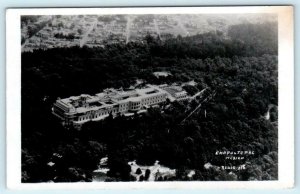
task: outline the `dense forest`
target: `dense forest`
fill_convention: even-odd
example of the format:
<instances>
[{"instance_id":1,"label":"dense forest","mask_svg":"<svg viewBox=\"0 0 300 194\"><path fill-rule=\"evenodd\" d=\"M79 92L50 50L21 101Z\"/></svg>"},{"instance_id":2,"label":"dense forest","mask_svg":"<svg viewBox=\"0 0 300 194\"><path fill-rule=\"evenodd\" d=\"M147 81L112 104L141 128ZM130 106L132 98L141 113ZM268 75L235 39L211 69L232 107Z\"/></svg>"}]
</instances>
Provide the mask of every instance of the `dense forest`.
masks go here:
<instances>
[{"instance_id":1,"label":"dense forest","mask_svg":"<svg viewBox=\"0 0 300 194\"><path fill-rule=\"evenodd\" d=\"M108 156L108 161L110 181L131 181L128 162L134 160L141 164L152 164L156 160L169 167L178 170L174 180L187 180L186 170L194 169L196 173L192 180L273 180L278 178L277 167L278 151L277 120L278 88L277 23L265 23L263 24L243 24L231 26L226 35L219 31L185 37L176 36L163 41L148 34L143 41L115 44L91 48L86 47L56 48L22 53L21 123L22 135L22 182L38 182L53 181L57 182L92 181L91 172L96 169L100 158ZM196 99L191 102L172 102L163 112L157 108L150 108L147 114L139 115L129 118L120 115L115 118L109 117L102 121L85 123L79 131L62 125L51 113L51 108L56 99L83 94L96 94L107 88L128 88L138 79L154 84L195 81L198 85L185 88L191 94L208 87L208 92L215 93L214 98L203 104L202 108L184 122L180 121L200 102ZM216 168L207 169L203 166L208 162L215 166L224 165L224 157L215 156L216 150L253 150L255 154L240 161L226 161L232 165L245 163L247 168L240 171L220 170ZM156 71L169 71L172 76L157 79L152 73ZM55 169L46 165L50 160L56 163ZM270 118L263 117L270 110ZM53 157L54 152L61 157Z\"/></svg>"}]
</instances>

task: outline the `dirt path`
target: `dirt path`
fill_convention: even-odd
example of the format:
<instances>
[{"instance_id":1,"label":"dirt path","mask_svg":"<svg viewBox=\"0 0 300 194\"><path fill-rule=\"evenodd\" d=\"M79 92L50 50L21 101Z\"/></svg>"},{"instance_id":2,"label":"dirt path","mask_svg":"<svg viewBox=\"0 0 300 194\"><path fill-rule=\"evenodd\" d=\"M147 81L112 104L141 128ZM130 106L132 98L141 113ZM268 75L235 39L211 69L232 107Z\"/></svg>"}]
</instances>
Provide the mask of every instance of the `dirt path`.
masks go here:
<instances>
[{"instance_id":1,"label":"dirt path","mask_svg":"<svg viewBox=\"0 0 300 194\"><path fill-rule=\"evenodd\" d=\"M83 37L80 42L80 47L83 47L86 43L88 39L88 36L97 24L97 18L90 27Z\"/></svg>"},{"instance_id":2,"label":"dirt path","mask_svg":"<svg viewBox=\"0 0 300 194\"><path fill-rule=\"evenodd\" d=\"M212 99L216 94L215 90L212 94L207 97L200 103L199 104L188 116L183 119L180 123L181 124L184 122L191 116L200 108L201 108L202 104Z\"/></svg>"}]
</instances>

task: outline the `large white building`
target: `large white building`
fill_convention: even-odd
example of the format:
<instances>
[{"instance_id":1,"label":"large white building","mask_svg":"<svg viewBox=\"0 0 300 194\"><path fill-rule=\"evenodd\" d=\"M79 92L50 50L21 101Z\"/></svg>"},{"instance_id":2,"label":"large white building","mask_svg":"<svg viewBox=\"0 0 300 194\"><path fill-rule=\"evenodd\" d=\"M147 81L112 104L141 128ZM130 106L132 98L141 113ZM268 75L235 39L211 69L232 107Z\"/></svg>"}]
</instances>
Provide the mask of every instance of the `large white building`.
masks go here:
<instances>
[{"instance_id":1,"label":"large white building","mask_svg":"<svg viewBox=\"0 0 300 194\"><path fill-rule=\"evenodd\" d=\"M93 121L100 120L106 117L110 114L115 115L119 113L121 114L125 114L129 112L137 112L142 111L146 109L151 106L164 102L169 98L171 101L184 99L188 97L186 92L182 90L178 90L175 86L162 86L148 85L145 87L140 89L136 89L128 91L119 90L113 89L106 89L101 93L99 93L93 96L85 94L78 96L73 96L68 98L62 99L57 99L54 105L52 110L53 114L63 120L65 124L69 124L78 125L86 122L91 120Z\"/></svg>"}]
</instances>

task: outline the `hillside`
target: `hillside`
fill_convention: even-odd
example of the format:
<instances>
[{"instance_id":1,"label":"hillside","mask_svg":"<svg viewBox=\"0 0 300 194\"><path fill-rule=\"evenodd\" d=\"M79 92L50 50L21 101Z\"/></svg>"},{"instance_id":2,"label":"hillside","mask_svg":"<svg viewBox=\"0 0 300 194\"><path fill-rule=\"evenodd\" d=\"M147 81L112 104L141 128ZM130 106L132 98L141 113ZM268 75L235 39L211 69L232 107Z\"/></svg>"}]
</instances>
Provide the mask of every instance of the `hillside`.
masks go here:
<instances>
[{"instance_id":1,"label":"hillside","mask_svg":"<svg viewBox=\"0 0 300 194\"><path fill-rule=\"evenodd\" d=\"M92 181L92 171L96 169L100 159L107 156L110 181L132 181L131 171L128 162L136 160L139 165L148 166L159 160L162 165L176 170L176 176L173 180L187 180L186 171L196 171L193 180L278 180L277 143L278 68L277 47L277 23L268 22L261 24L241 24L229 26L227 36L215 31L189 36L170 37L164 40L148 34L141 41L111 44L106 44L102 47L77 46L66 48L41 49L22 53L22 181L27 182L39 182L52 181L59 182ZM130 119L120 116L115 118L109 117L103 121L86 123L80 131L64 127L51 113L51 108L57 97L67 97L82 94L94 94L106 88L128 88L138 80L153 84L172 83L176 82L180 83L193 80L198 84L188 89L194 93L208 87L208 92L215 94L209 102L204 103L199 111L185 121L181 122L200 102L196 100L189 102L174 102L162 110L155 108L150 109L148 114ZM216 150L222 151L235 150L252 150L255 154L238 161L229 161L230 165L244 164L248 167L243 171L221 170L213 167L224 165L224 158L216 156ZM165 71L173 75L163 78L157 78L152 72ZM50 161L56 164L53 168L47 165ZM208 162L212 167L207 169ZM48 172L41 175L40 171Z\"/></svg>"}]
</instances>

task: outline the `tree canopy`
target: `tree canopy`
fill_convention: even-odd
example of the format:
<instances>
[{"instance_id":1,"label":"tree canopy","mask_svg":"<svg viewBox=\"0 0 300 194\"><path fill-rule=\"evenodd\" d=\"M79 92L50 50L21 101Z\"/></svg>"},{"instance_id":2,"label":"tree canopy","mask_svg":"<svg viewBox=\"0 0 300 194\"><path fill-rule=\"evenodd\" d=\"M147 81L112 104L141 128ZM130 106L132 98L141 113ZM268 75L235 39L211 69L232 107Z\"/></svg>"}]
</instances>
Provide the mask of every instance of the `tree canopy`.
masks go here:
<instances>
[{"instance_id":1,"label":"tree canopy","mask_svg":"<svg viewBox=\"0 0 300 194\"><path fill-rule=\"evenodd\" d=\"M277 179L277 128L278 80L277 29L273 23L263 24L243 24L230 27L228 36L215 32L206 33L188 37L171 37L164 42L147 34L144 42L134 42L115 44L92 48L84 47L56 48L22 53L21 95L22 99L21 121L22 129L22 182L65 181L91 181L91 171L96 169L100 157L109 156L109 175L115 180L130 181L128 161L136 159L139 163L152 164L156 160L169 167L178 169L178 180L184 180L184 169L196 169L195 180L250 180L254 179L263 180ZM95 94L106 88L127 88L134 84L138 78L148 83L157 84L195 80L196 86L184 88L192 95L204 88L217 92L213 99L203 105L199 110L183 123L179 123L199 101L198 98L191 102L173 102L162 114L160 109L152 108L145 115L128 118L121 116L115 118L109 117L103 121L86 123L80 131L63 126L51 113L51 108L56 99L83 94ZM255 155L247 158L242 162L249 162L253 165L231 177L226 170L221 173L212 169L208 170L204 168L204 164L209 162L215 165L223 165L224 159L215 156L215 150L233 150L255 150ZM152 73L156 71L168 71L172 75L164 78L157 78ZM270 104L275 105L271 110L271 120L263 118ZM56 164L52 167L46 164L51 161ZM55 153L63 156L56 158Z\"/></svg>"}]
</instances>

